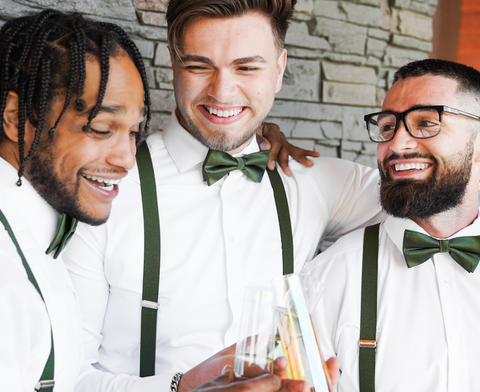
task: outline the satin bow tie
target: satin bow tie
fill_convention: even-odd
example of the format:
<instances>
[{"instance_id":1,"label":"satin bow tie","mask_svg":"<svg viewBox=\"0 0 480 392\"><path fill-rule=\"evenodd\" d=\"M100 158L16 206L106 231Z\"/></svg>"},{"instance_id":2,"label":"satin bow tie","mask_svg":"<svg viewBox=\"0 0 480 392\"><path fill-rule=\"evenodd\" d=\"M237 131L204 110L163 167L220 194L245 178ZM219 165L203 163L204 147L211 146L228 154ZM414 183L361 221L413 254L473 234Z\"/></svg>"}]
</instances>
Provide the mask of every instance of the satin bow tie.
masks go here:
<instances>
[{"instance_id":1,"label":"satin bow tie","mask_svg":"<svg viewBox=\"0 0 480 392\"><path fill-rule=\"evenodd\" d=\"M456 262L469 272L474 272L480 260L480 236L459 237L448 240L438 240L427 235L413 231L405 230L403 246L403 250L406 262L409 268L416 266L423 263L437 253L444 253L448 252Z\"/></svg>"},{"instance_id":2,"label":"satin bow tie","mask_svg":"<svg viewBox=\"0 0 480 392\"><path fill-rule=\"evenodd\" d=\"M46 251L46 254L50 254L51 252L55 250L54 259L57 259L62 251L66 246L72 237L74 233L78 223L77 219L71 217L65 214L63 214L56 234L52 242Z\"/></svg>"},{"instance_id":3,"label":"satin bow tie","mask_svg":"<svg viewBox=\"0 0 480 392\"><path fill-rule=\"evenodd\" d=\"M234 157L224 152L209 150L202 167L203 176L203 180L207 182L209 186L213 184L222 178L231 171L238 169L242 171L249 178L256 182L260 182L261 181L270 158L270 151L263 151L245 155L242 157Z\"/></svg>"}]
</instances>

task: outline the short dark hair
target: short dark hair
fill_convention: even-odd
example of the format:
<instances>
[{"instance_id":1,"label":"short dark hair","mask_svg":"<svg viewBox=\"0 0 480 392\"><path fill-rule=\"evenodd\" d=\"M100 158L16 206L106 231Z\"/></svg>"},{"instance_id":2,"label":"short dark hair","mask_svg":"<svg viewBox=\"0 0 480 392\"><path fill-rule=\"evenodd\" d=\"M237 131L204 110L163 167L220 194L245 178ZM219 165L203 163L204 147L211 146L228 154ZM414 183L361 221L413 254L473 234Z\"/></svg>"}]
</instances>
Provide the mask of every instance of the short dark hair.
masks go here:
<instances>
[{"instance_id":1,"label":"short dark hair","mask_svg":"<svg viewBox=\"0 0 480 392\"><path fill-rule=\"evenodd\" d=\"M412 62L400 68L394 75L393 83L405 78L429 75L440 76L458 81L458 92L465 93L469 93L474 95L480 97L480 72L474 68L458 63L446 60L434 59L426 59Z\"/></svg>"},{"instance_id":2,"label":"short dark hair","mask_svg":"<svg viewBox=\"0 0 480 392\"><path fill-rule=\"evenodd\" d=\"M277 48L279 50L283 49L290 18L297 0L169 0L167 8L166 17L168 28L168 41L171 49L174 55L178 55L182 52L180 43L184 32L189 23L198 18L227 18L245 15L250 12L259 12L269 19Z\"/></svg>"},{"instance_id":3,"label":"short dark hair","mask_svg":"<svg viewBox=\"0 0 480 392\"><path fill-rule=\"evenodd\" d=\"M150 97L145 67L138 49L122 28L114 24L89 20L77 13L67 14L50 8L39 13L10 20L0 29L0 114L3 119L8 92L13 91L19 95L18 125L19 165L19 179L23 174L26 162L34 154L41 134L47 125L45 119L52 105L60 96L65 97L63 109L58 118L51 121L49 134L53 135L56 127L69 105L72 97L76 93L76 109L82 111L82 97L86 75L85 63L88 58L99 59L101 66L101 77L99 97L96 105L90 114L83 130L88 130L93 119L97 114L101 106L107 85L109 70L109 58L119 56L123 51L130 57L138 70L143 83L146 114L144 128L147 132L150 119ZM36 128L33 144L26 155L24 149L24 138L26 119ZM4 137L3 122L0 122L0 143Z\"/></svg>"}]
</instances>

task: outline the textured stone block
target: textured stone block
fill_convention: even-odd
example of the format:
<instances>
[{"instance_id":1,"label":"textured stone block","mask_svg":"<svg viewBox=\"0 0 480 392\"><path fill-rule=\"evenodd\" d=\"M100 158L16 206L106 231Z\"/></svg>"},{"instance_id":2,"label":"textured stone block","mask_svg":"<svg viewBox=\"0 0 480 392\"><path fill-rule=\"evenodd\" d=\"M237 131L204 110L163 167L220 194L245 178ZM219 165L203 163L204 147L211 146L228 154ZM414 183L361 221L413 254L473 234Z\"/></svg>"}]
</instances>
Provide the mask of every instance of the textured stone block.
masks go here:
<instances>
[{"instance_id":1,"label":"textured stone block","mask_svg":"<svg viewBox=\"0 0 480 392\"><path fill-rule=\"evenodd\" d=\"M392 23L391 27L392 31L402 35L414 37L425 41L429 41L433 38L432 21L432 17L405 10L392 9Z\"/></svg>"},{"instance_id":2,"label":"textured stone block","mask_svg":"<svg viewBox=\"0 0 480 392\"><path fill-rule=\"evenodd\" d=\"M430 1L406 0L393 0L392 6L397 8L406 9L416 12L432 16L434 15L437 3L437 0Z\"/></svg>"},{"instance_id":3,"label":"textured stone block","mask_svg":"<svg viewBox=\"0 0 480 392\"><path fill-rule=\"evenodd\" d=\"M290 118L300 118L306 120L337 120L342 118L342 107L335 105L327 105L315 103L292 101L285 101L276 99L269 114L271 117Z\"/></svg>"},{"instance_id":4,"label":"textured stone block","mask_svg":"<svg viewBox=\"0 0 480 392\"><path fill-rule=\"evenodd\" d=\"M341 122L325 121L321 121L320 123L320 127L322 131L326 138L331 139L341 139L343 135L343 131Z\"/></svg>"},{"instance_id":5,"label":"textured stone block","mask_svg":"<svg viewBox=\"0 0 480 392\"><path fill-rule=\"evenodd\" d=\"M357 55L349 55L345 54L333 53L329 52L331 53L325 53L324 58L335 62L341 62L354 64L359 65L364 65L367 63L367 59L363 56Z\"/></svg>"},{"instance_id":6,"label":"textured stone block","mask_svg":"<svg viewBox=\"0 0 480 392\"><path fill-rule=\"evenodd\" d=\"M339 152L339 148L335 146L327 145L326 145L322 143L317 143L315 146L315 151L319 152L321 157L329 157L338 158L340 157Z\"/></svg>"},{"instance_id":7,"label":"textured stone block","mask_svg":"<svg viewBox=\"0 0 480 392\"><path fill-rule=\"evenodd\" d=\"M348 82L370 84L376 84L377 80L375 70L371 68L367 67L360 67L352 65L335 63L332 63L325 61L322 62L323 72L326 80L333 81Z\"/></svg>"},{"instance_id":8,"label":"textured stone block","mask_svg":"<svg viewBox=\"0 0 480 392\"><path fill-rule=\"evenodd\" d=\"M350 151L354 152L361 153L363 148L363 144L364 143L360 142L342 141L342 151Z\"/></svg>"},{"instance_id":9,"label":"textured stone block","mask_svg":"<svg viewBox=\"0 0 480 392\"><path fill-rule=\"evenodd\" d=\"M381 3L381 0L353 0L355 3L368 5L378 7L380 7Z\"/></svg>"},{"instance_id":10,"label":"textured stone block","mask_svg":"<svg viewBox=\"0 0 480 392\"><path fill-rule=\"evenodd\" d=\"M368 37L370 37L385 41L389 41L390 37L390 32L381 29L373 28L369 28L367 32Z\"/></svg>"},{"instance_id":11,"label":"textured stone block","mask_svg":"<svg viewBox=\"0 0 480 392\"><path fill-rule=\"evenodd\" d=\"M431 42L427 42L417 39L409 37L402 36L394 34L393 37L392 44L401 47L407 48L411 48L426 52L431 52L432 50L432 46Z\"/></svg>"},{"instance_id":12,"label":"textured stone block","mask_svg":"<svg viewBox=\"0 0 480 392\"><path fill-rule=\"evenodd\" d=\"M158 68L157 68L155 72L155 78L156 82L161 89L164 89L173 90L173 73L172 69Z\"/></svg>"},{"instance_id":13,"label":"textured stone block","mask_svg":"<svg viewBox=\"0 0 480 392\"><path fill-rule=\"evenodd\" d=\"M156 26L167 27L166 15L163 13L155 12L141 11L137 11L137 13L139 17L143 24Z\"/></svg>"},{"instance_id":14,"label":"textured stone block","mask_svg":"<svg viewBox=\"0 0 480 392\"><path fill-rule=\"evenodd\" d=\"M375 7L360 5L345 1L341 3L341 7L345 12L347 16L347 20L354 23L371 27L380 27L382 24L382 13L379 7Z\"/></svg>"},{"instance_id":15,"label":"textured stone block","mask_svg":"<svg viewBox=\"0 0 480 392\"><path fill-rule=\"evenodd\" d=\"M152 113L152 116L150 126L150 130L149 134L154 133L159 131L163 131L170 117L170 114L162 113Z\"/></svg>"},{"instance_id":16,"label":"textured stone block","mask_svg":"<svg viewBox=\"0 0 480 392\"><path fill-rule=\"evenodd\" d=\"M367 155L363 153L359 155L356 156L354 161L359 164L366 166L372 167L373 168L377 168L376 156Z\"/></svg>"},{"instance_id":17,"label":"textured stone block","mask_svg":"<svg viewBox=\"0 0 480 392\"><path fill-rule=\"evenodd\" d=\"M143 58L152 59L154 55L154 43L150 41L138 39L132 39L138 48Z\"/></svg>"},{"instance_id":18,"label":"textured stone block","mask_svg":"<svg viewBox=\"0 0 480 392\"><path fill-rule=\"evenodd\" d=\"M315 142L314 140L302 139L297 139L291 138L287 140L292 144L301 148L309 150L315 150Z\"/></svg>"},{"instance_id":19,"label":"textured stone block","mask_svg":"<svg viewBox=\"0 0 480 392\"><path fill-rule=\"evenodd\" d=\"M316 0L314 7L313 14L317 16L322 16L330 19L334 19L344 21L348 18L347 17L345 10L340 7L341 3L337 1L327 0Z\"/></svg>"},{"instance_id":20,"label":"textured stone block","mask_svg":"<svg viewBox=\"0 0 480 392\"><path fill-rule=\"evenodd\" d=\"M152 111L163 112L170 113L176 106L175 99L173 91L161 90L153 89L150 91L151 95L152 107Z\"/></svg>"},{"instance_id":21,"label":"textured stone block","mask_svg":"<svg viewBox=\"0 0 480 392\"><path fill-rule=\"evenodd\" d=\"M301 12L309 14L311 14L313 10L314 6L314 0L298 0L298 1L295 7L295 11L297 12Z\"/></svg>"},{"instance_id":22,"label":"textured stone block","mask_svg":"<svg viewBox=\"0 0 480 392\"><path fill-rule=\"evenodd\" d=\"M283 80L282 90L277 95L278 98L284 98L308 101L319 101L320 99L319 93L320 87L320 65L318 61L294 59L289 59L286 68Z\"/></svg>"},{"instance_id":23,"label":"textured stone block","mask_svg":"<svg viewBox=\"0 0 480 392\"><path fill-rule=\"evenodd\" d=\"M421 52L414 50L400 49L388 46L386 49L384 60L384 65L398 68L412 61L414 61L427 58L428 56L425 52Z\"/></svg>"},{"instance_id":24,"label":"textured stone block","mask_svg":"<svg viewBox=\"0 0 480 392\"><path fill-rule=\"evenodd\" d=\"M331 82L323 82L323 102L341 104L348 104L362 106L371 106L375 105L375 86L359 84L351 84Z\"/></svg>"},{"instance_id":25,"label":"textured stone block","mask_svg":"<svg viewBox=\"0 0 480 392\"><path fill-rule=\"evenodd\" d=\"M52 8L64 12L78 12L86 15L107 17L113 19L118 19L132 21L136 21L135 10L131 1L132 0L111 0L107 1L89 0L79 0L75 1L61 0L16 0L16 3L35 8L35 11L39 11L38 8ZM2 4L4 1L10 3L8 0L2 0Z\"/></svg>"},{"instance_id":26,"label":"textured stone block","mask_svg":"<svg viewBox=\"0 0 480 392\"><path fill-rule=\"evenodd\" d=\"M314 35L327 38L329 43L335 52L351 54L358 54L363 55L364 53L367 30L367 28L340 21L331 20L325 18L317 17L315 26L312 33Z\"/></svg>"},{"instance_id":27,"label":"textured stone block","mask_svg":"<svg viewBox=\"0 0 480 392\"><path fill-rule=\"evenodd\" d=\"M387 45L387 42L380 40L372 38L368 38L367 41L367 48L366 52L368 56L369 55L379 58L382 58L384 54L384 51Z\"/></svg>"},{"instance_id":28,"label":"textured stone block","mask_svg":"<svg viewBox=\"0 0 480 392\"><path fill-rule=\"evenodd\" d=\"M292 47L288 46L287 48L288 56L289 59L293 58L314 59L318 60L324 57L324 55L325 51L319 50L300 48Z\"/></svg>"},{"instance_id":29,"label":"textured stone block","mask_svg":"<svg viewBox=\"0 0 480 392\"><path fill-rule=\"evenodd\" d=\"M323 139L325 139L321 131L320 126L318 122L308 121L304 121L298 120L300 121L296 121L295 126L292 131L291 134L292 137L300 138Z\"/></svg>"},{"instance_id":30,"label":"textured stone block","mask_svg":"<svg viewBox=\"0 0 480 392\"><path fill-rule=\"evenodd\" d=\"M151 65L151 60L145 59L144 58L144 63L146 72L147 80L149 88L156 88L155 81L154 71Z\"/></svg>"},{"instance_id":31,"label":"textured stone block","mask_svg":"<svg viewBox=\"0 0 480 392\"><path fill-rule=\"evenodd\" d=\"M134 0L134 4L137 10L151 11L155 11L166 12L168 0Z\"/></svg>"},{"instance_id":32,"label":"textured stone block","mask_svg":"<svg viewBox=\"0 0 480 392\"><path fill-rule=\"evenodd\" d=\"M308 31L308 27L306 23L292 22L289 27L286 36L285 44L288 45L301 47L306 48L329 50L331 49L330 46L325 38L322 38L311 36Z\"/></svg>"},{"instance_id":33,"label":"textured stone block","mask_svg":"<svg viewBox=\"0 0 480 392\"><path fill-rule=\"evenodd\" d=\"M157 46L154 61L154 65L159 66L167 67L171 67L171 63L170 56L167 45L166 43L159 43Z\"/></svg>"}]
</instances>

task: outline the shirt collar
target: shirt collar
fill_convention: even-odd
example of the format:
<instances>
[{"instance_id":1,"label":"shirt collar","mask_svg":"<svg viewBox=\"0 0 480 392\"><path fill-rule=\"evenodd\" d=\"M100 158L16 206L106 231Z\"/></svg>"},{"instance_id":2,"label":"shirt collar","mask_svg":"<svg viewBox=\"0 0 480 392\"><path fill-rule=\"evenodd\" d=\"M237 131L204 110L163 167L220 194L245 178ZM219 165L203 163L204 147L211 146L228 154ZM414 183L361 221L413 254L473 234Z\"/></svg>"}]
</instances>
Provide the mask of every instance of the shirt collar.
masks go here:
<instances>
[{"instance_id":1,"label":"shirt collar","mask_svg":"<svg viewBox=\"0 0 480 392\"><path fill-rule=\"evenodd\" d=\"M3 209L13 207L11 215L12 219L20 214L30 227L37 242L41 249L46 250L55 236L60 219L60 215L41 197L29 182L22 176L22 186L17 186L18 177L17 170L9 163L0 157L0 192L7 198L6 205L0 205L0 207L9 220L8 210Z\"/></svg>"},{"instance_id":2,"label":"shirt collar","mask_svg":"<svg viewBox=\"0 0 480 392\"><path fill-rule=\"evenodd\" d=\"M426 235L430 235L425 230L411 219L406 219L396 218L392 216L388 216L384 223L384 227L389 236L399 250L403 253L403 243L404 233L406 229L418 232ZM480 235L480 220L478 214L477 218L468 226L457 232L447 239L465 236L469 236Z\"/></svg>"},{"instance_id":3,"label":"shirt collar","mask_svg":"<svg viewBox=\"0 0 480 392\"><path fill-rule=\"evenodd\" d=\"M198 164L202 165L209 149L200 142L181 126L177 118L175 109L167 123L167 124L163 133L163 139L166 147L179 172L183 172ZM259 151L259 147L255 136L247 147L245 147L240 153L234 154L235 157Z\"/></svg>"}]
</instances>

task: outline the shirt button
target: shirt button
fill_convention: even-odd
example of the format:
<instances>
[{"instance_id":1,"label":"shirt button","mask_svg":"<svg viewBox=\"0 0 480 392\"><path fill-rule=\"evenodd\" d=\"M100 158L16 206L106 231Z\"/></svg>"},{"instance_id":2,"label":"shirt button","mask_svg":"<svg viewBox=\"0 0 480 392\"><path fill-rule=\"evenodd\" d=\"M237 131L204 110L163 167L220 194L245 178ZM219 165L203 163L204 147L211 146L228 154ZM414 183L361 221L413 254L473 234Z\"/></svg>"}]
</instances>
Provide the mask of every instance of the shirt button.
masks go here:
<instances>
[{"instance_id":1,"label":"shirt button","mask_svg":"<svg viewBox=\"0 0 480 392\"><path fill-rule=\"evenodd\" d=\"M445 287L449 287L451 286L451 282L447 279L444 280L444 285Z\"/></svg>"},{"instance_id":2,"label":"shirt button","mask_svg":"<svg viewBox=\"0 0 480 392\"><path fill-rule=\"evenodd\" d=\"M237 292L233 294L233 298L236 300L240 300L241 298L240 294Z\"/></svg>"},{"instance_id":3,"label":"shirt button","mask_svg":"<svg viewBox=\"0 0 480 392\"><path fill-rule=\"evenodd\" d=\"M451 340L455 343L458 343L460 340L460 336L458 334L454 334L451 336Z\"/></svg>"},{"instance_id":4,"label":"shirt button","mask_svg":"<svg viewBox=\"0 0 480 392\"><path fill-rule=\"evenodd\" d=\"M235 243L236 241L235 237L231 236L229 239L231 243Z\"/></svg>"}]
</instances>

